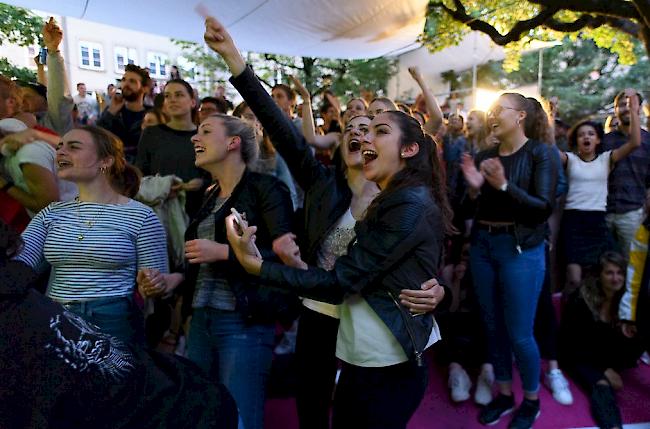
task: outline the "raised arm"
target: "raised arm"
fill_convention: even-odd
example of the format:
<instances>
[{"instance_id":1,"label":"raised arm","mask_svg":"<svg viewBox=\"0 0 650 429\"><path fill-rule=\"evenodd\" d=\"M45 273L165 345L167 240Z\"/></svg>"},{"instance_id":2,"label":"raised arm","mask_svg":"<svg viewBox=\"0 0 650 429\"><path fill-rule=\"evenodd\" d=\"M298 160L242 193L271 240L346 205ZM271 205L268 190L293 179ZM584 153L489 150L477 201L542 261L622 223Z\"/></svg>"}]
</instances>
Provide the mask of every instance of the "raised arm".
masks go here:
<instances>
[{"instance_id":1,"label":"raised arm","mask_svg":"<svg viewBox=\"0 0 650 429\"><path fill-rule=\"evenodd\" d=\"M425 99L425 103L428 111L429 118L424 125L424 128L427 133L434 135L442 123L443 118L443 114L432 92L426 84L416 65L407 69L420 88Z\"/></svg>"},{"instance_id":2,"label":"raised arm","mask_svg":"<svg viewBox=\"0 0 650 429\"><path fill-rule=\"evenodd\" d=\"M295 127L275 103L256 77L251 69L247 67L233 40L223 25L213 17L208 17L206 21L206 29L204 38L208 46L222 57L228 66L232 74L230 81L240 93L269 135L273 144L286 162L293 176L303 190L307 191L317 180L324 175L330 174L328 169L316 160L303 135Z\"/></svg>"},{"instance_id":3,"label":"raised arm","mask_svg":"<svg viewBox=\"0 0 650 429\"><path fill-rule=\"evenodd\" d=\"M625 90L625 94L627 101L627 107L630 114L629 136L629 140L624 144L618 148L612 151L611 157L611 161L615 163L626 157L641 145L641 140L639 114L639 99L635 90L629 88Z\"/></svg>"},{"instance_id":4,"label":"raised arm","mask_svg":"<svg viewBox=\"0 0 650 429\"><path fill-rule=\"evenodd\" d=\"M53 18L50 18L43 28L43 38L48 50L47 65L48 65L47 76L48 85L47 90L47 96L48 110L47 117L51 123L44 124L61 135L72 129L72 125L71 113L74 106L74 103L70 95L68 80L65 68L64 60L59 50L59 47L63 37L63 32Z\"/></svg>"},{"instance_id":5,"label":"raised arm","mask_svg":"<svg viewBox=\"0 0 650 429\"><path fill-rule=\"evenodd\" d=\"M314 147L322 149L328 149L336 145L340 137L340 133L330 133L326 135L318 135L316 132L311 101L311 96L308 90L302 84L298 78L292 75L291 79L297 91L303 100L302 109L302 132L307 142Z\"/></svg>"}]
</instances>

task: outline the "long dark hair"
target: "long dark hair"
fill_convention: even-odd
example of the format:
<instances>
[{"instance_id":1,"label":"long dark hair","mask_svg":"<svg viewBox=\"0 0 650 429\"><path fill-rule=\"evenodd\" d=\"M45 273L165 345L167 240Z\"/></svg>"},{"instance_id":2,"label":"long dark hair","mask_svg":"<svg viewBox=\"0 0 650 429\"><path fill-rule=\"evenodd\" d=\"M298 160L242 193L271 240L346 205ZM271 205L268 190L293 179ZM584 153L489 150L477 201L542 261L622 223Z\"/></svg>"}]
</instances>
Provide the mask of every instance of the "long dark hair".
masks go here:
<instances>
[{"instance_id":1,"label":"long dark hair","mask_svg":"<svg viewBox=\"0 0 650 429\"><path fill-rule=\"evenodd\" d=\"M596 320L600 320L600 311L605 299L605 295L603 291L600 276L601 272L607 264L613 264L620 268L623 274L626 272L627 262L625 258L619 253L612 251L607 251L600 256L597 268L585 280L580 290L581 295ZM614 296L611 305L611 310L610 319L612 324L616 324L618 320L618 310L620 301L626 289L623 286Z\"/></svg>"},{"instance_id":2,"label":"long dark hair","mask_svg":"<svg viewBox=\"0 0 650 429\"><path fill-rule=\"evenodd\" d=\"M405 188L424 185L430 189L434 200L440 208L445 234L455 233L455 229L452 224L453 213L447 199L443 174L435 143L431 137L425 133L417 120L401 111L387 111L383 114L389 114L399 127L401 134L400 144L402 148L415 143L420 147L416 155L405 159L405 167L394 175L388 185L374 200L368 207L366 217L371 218L376 215L376 211L381 202L389 196Z\"/></svg>"}]
</instances>

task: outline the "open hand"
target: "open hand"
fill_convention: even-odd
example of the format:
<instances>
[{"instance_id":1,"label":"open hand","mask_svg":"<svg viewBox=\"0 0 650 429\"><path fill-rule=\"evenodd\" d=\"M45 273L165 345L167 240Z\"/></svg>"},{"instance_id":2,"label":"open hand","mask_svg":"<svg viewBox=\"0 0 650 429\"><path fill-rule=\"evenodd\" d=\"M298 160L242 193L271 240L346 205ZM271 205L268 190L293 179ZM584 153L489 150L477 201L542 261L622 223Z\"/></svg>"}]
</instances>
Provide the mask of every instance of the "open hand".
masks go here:
<instances>
[{"instance_id":1,"label":"open hand","mask_svg":"<svg viewBox=\"0 0 650 429\"><path fill-rule=\"evenodd\" d=\"M479 190L484 183L485 179L483 175L477 169L473 159L469 154L463 154L461 161L461 169L463 173L465 179L468 185L475 190Z\"/></svg>"},{"instance_id":2,"label":"open hand","mask_svg":"<svg viewBox=\"0 0 650 429\"><path fill-rule=\"evenodd\" d=\"M294 75L290 75L289 77L291 80L296 90L304 101L310 100L311 96L309 92L299 79Z\"/></svg>"}]
</instances>

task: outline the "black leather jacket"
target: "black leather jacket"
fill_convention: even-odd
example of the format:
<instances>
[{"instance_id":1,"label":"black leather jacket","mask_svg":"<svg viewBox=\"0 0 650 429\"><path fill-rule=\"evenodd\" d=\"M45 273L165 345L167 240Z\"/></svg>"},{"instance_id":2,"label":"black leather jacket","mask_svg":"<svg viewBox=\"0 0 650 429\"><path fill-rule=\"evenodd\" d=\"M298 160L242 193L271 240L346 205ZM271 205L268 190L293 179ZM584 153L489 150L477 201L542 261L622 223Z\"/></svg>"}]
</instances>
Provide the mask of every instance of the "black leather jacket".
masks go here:
<instances>
[{"instance_id":1,"label":"black leather jacket","mask_svg":"<svg viewBox=\"0 0 650 429\"><path fill-rule=\"evenodd\" d=\"M419 359L431 332L432 318L424 315L412 317L408 311L399 304L399 291L404 288L420 289L421 283L437 274L442 238L440 213L428 194L428 190L414 188L406 191L401 197L419 207L427 207L427 211L409 210L398 201L386 200L381 206L393 204L416 216L422 224L402 218L392 226L408 225L415 231L419 228L425 230L421 233L415 232L409 238L421 238L419 245L428 249L428 256L420 255L427 260L410 272L407 263L401 266L406 269L398 273L391 270L394 257L406 255L406 251L394 249L394 254L384 248L385 273L378 270L371 259L379 255L371 244L376 237L363 241L371 257L366 263L362 257L356 260L360 270L367 270L377 277L372 288L361 282L338 287L335 283L312 283L311 277L305 279L299 284L287 283L281 278L269 283L263 273L263 283L293 290L302 296L340 304L345 293L353 293L361 291L368 303L386 324L398 340L409 357ZM237 77L231 77L230 81L242 96L268 133L274 145L287 163L292 173L305 192L304 218L301 246L305 260L311 265L315 264L317 250L326 234L349 207L352 195L345 177L340 170L324 166L315 159L303 136L276 105L249 67ZM299 272L283 265L265 263L262 270L268 270L271 265L280 272L293 273L298 277L316 271L328 278L334 275L317 269ZM369 223L365 221L356 224L356 232L364 236L370 225L379 225L377 221ZM446 287L445 300L436 309L442 309L450 303L451 295ZM428 211L432 213L427 219L420 215ZM388 235L380 240L391 241ZM375 230L376 235L383 235ZM405 241L402 246L409 246Z\"/></svg>"},{"instance_id":2,"label":"black leather jacket","mask_svg":"<svg viewBox=\"0 0 650 429\"><path fill-rule=\"evenodd\" d=\"M236 77L231 77L230 81L242 96L269 135L275 147L286 162L294 178L305 192L303 221L298 234L300 246L304 260L312 266L316 263L317 250L328 232L350 206L352 195L344 175L340 170L325 166L316 159L302 134L278 107L262 86L251 69L247 67L245 71Z\"/></svg>"},{"instance_id":3,"label":"black leather jacket","mask_svg":"<svg viewBox=\"0 0 650 429\"><path fill-rule=\"evenodd\" d=\"M391 194L380 202L375 215L358 222L355 227L356 241L349 247L347 255L340 256L331 271L311 267L307 270L301 270L266 261L262 265L261 277L264 284L288 289L307 297L336 304L341 303L346 294L360 293L394 335L409 358L421 363L421 356L431 333L433 322L431 315L412 316L399 302L398 297L401 289L407 288L419 290L422 283L436 274L440 261L443 239L441 213L425 186L407 188Z\"/></svg>"},{"instance_id":4,"label":"black leather jacket","mask_svg":"<svg viewBox=\"0 0 650 429\"><path fill-rule=\"evenodd\" d=\"M225 219L231 212L232 206L241 213L245 213L249 224L257 226L256 243L264 259L279 260L272 250L272 241L282 235L291 231L292 215L292 202L286 185L275 177L246 170L229 198L216 213L211 213L220 189L216 184L207 189L203 205L199 211L196 218L192 220L185 234L185 240L197 239L198 224L209 215L215 216L215 242L228 243L226 235ZM230 249L228 260L211 263L214 274L226 279L236 297L236 310L244 314L250 321L269 322L282 317L285 312L293 313L297 304L293 304L288 294L270 290L266 288L260 288L259 278L247 274ZM188 264L186 272L186 284L193 286L185 293L184 303L191 304L197 276L200 268L199 264Z\"/></svg>"},{"instance_id":5,"label":"black leather jacket","mask_svg":"<svg viewBox=\"0 0 650 429\"><path fill-rule=\"evenodd\" d=\"M506 172L508 184L507 193L512 199L512 219L515 224L515 237L517 242L518 250L534 247L543 242L546 236L546 222L552 212L555 200L558 173L552 158L551 148L540 142L529 139L520 150L521 154L517 153L511 168ZM478 167L483 160L499 156L498 146L480 152L476 157L476 164ZM482 193L479 197L478 204L490 204L490 199L483 196L492 191L491 185L485 182L482 189ZM483 192L488 188L489 192Z\"/></svg>"}]
</instances>

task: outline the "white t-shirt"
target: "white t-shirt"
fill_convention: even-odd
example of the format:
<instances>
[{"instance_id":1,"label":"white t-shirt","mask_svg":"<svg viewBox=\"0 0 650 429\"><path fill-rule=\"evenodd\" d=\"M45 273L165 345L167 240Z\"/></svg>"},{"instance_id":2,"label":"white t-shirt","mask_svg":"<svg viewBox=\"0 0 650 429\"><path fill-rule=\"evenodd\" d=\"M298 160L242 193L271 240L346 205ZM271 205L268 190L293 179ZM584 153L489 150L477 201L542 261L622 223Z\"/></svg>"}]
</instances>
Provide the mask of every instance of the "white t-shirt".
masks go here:
<instances>
[{"instance_id":1,"label":"white t-shirt","mask_svg":"<svg viewBox=\"0 0 650 429\"><path fill-rule=\"evenodd\" d=\"M608 187L608 177L610 172L611 158L612 151L607 151L600 154L594 159L588 162L583 160L578 156L567 151L567 176L569 187L566 202L565 209L573 210L592 211L606 211Z\"/></svg>"},{"instance_id":2,"label":"white t-shirt","mask_svg":"<svg viewBox=\"0 0 650 429\"><path fill-rule=\"evenodd\" d=\"M80 119L86 117L86 123L89 119L91 123L97 118L99 111L99 107L96 98L88 94L83 97L78 94L73 97L74 102L77 106L78 110Z\"/></svg>"},{"instance_id":3,"label":"white t-shirt","mask_svg":"<svg viewBox=\"0 0 650 429\"><path fill-rule=\"evenodd\" d=\"M22 169L22 164L33 164L44 168L51 172L56 178L57 172L55 165L56 151L48 144L41 141L36 141L22 146L15 154L4 159L4 167L6 171L11 177L17 187L27 192L29 191L28 187L25 181ZM59 199L62 201L69 201L74 199L78 193L77 187L73 183L63 180L57 179L57 183L59 190ZM28 211L31 217L36 214Z\"/></svg>"},{"instance_id":4,"label":"white t-shirt","mask_svg":"<svg viewBox=\"0 0 650 429\"><path fill-rule=\"evenodd\" d=\"M338 332L336 354L338 358L350 364L363 367L384 367L406 362L408 359L402 347L387 326L361 295L355 295L347 297L340 307L341 321ZM417 317L433 317L433 326L426 349L441 339L439 328L435 319L432 315L427 314Z\"/></svg>"}]
</instances>

